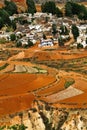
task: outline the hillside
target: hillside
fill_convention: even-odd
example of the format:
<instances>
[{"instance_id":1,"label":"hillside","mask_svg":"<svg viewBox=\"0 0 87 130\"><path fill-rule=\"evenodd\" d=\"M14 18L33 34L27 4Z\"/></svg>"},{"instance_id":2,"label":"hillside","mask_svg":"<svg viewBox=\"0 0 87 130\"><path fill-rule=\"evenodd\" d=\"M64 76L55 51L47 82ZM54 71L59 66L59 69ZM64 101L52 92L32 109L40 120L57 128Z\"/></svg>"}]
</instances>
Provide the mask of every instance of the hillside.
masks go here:
<instances>
[{"instance_id":1,"label":"hillside","mask_svg":"<svg viewBox=\"0 0 87 130\"><path fill-rule=\"evenodd\" d=\"M24 124L28 128L26 130L82 130L87 130L87 27L86 20L82 21L77 18L65 17L66 16L61 17L57 17L54 15L47 13L41 13L41 4L36 4L36 7L39 12L36 12L33 16L28 13L23 13L15 14L9 18L13 18L17 26L13 32L8 30L9 26L5 27L0 30L0 130L12 130L16 126ZM18 7L19 12L27 9L25 1L14 0ZM78 28L79 34L79 40L74 38L74 35L72 31L72 27L73 23L76 23ZM53 25L56 25L56 33L53 33ZM60 3L61 8L65 5L63 4ZM0 5L3 6L3 0ZM16 37L13 40L12 36ZM59 27L63 27L63 30L61 28ZM77 46L80 44L80 47ZM19 130L21 130L19 126ZM2 127L5 126L6 128Z\"/></svg>"}]
</instances>

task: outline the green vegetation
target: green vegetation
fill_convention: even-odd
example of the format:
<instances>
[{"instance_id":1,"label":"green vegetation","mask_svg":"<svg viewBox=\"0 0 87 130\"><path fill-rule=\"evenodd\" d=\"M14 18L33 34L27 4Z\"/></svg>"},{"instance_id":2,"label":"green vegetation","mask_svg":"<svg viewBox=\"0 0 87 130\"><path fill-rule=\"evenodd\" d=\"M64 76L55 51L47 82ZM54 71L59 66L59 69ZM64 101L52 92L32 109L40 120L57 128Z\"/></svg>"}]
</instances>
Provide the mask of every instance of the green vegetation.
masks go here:
<instances>
[{"instance_id":1,"label":"green vegetation","mask_svg":"<svg viewBox=\"0 0 87 130\"><path fill-rule=\"evenodd\" d=\"M65 25L61 25L60 28L60 32L61 30L60 34L63 35L69 35L69 31Z\"/></svg>"},{"instance_id":2,"label":"green vegetation","mask_svg":"<svg viewBox=\"0 0 87 130\"><path fill-rule=\"evenodd\" d=\"M0 130L4 130L6 127L7 126L2 126L1 128L0 126Z\"/></svg>"},{"instance_id":3,"label":"green vegetation","mask_svg":"<svg viewBox=\"0 0 87 130\"><path fill-rule=\"evenodd\" d=\"M83 45L80 43L77 44L77 49L79 49L83 48Z\"/></svg>"},{"instance_id":4,"label":"green vegetation","mask_svg":"<svg viewBox=\"0 0 87 130\"><path fill-rule=\"evenodd\" d=\"M35 68L38 70L38 73L43 73L41 74L47 73L47 70L40 68L36 66L32 67Z\"/></svg>"},{"instance_id":5,"label":"green vegetation","mask_svg":"<svg viewBox=\"0 0 87 130\"><path fill-rule=\"evenodd\" d=\"M76 40L79 35L79 31L78 27L74 24L72 26L72 33L75 40Z\"/></svg>"},{"instance_id":6,"label":"green vegetation","mask_svg":"<svg viewBox=\"0 0 87 130\"><path fill-rule=\"evenodd\" d=\"M72 7L70 2L67 2L65 6L65 15L71 17L72 17L73 13L72 15Z\"/></svg>"},{"instance_id":7,"label":"green vegetation","mask_svg":"<svg viewBox=\"0 0 87 130\"><path fill-rule=\"evenodd\" d=\"M0 44L5 44L7 41L5 38L0 38Z\"/></svg>"},{"instance_id":8,"label":"green vegetation","mask_svg":"<svg viewBox=\"0 0 87 130\"><path fill-rule=\"evenodd\" d=\"M17 12L17 8L16 4L12 1L8 1L6 0L4 1L5 5L4 10L10 15L16 14Z\"/></svg>"},{"instance_id":9,"label":"green vegetation","mask_svg":"<svg viewBox=\"0 0 87 130\"><path fill-rule=\"evenodd\" d=\"M33 42L29 39L28 40L28 44L24 44L23 47L26 48L33 46Z\"/></svg>"},{"instance_id":10,"label":"green vegetation","mask_svg":"<svg viewBox=\"0 0 87 130\"><path fill-rule=\"evenodd\" d=\"M6 68L6 67L10 64L6 63L2 66L0 66L0 71Z\"/></svg>"},{"instance_id":11,"label":"green vegetation","mask_svg":"<svg viewBox=\"0 0 87 130\"><path fill-rule=\"evenodd\" d=\"M63 15L62 11L57 7L56 8L56 16L58 17L62 17Z\"/></svg>"},{"instance_id":12,"label":"green vegetation","mask_svg":"<svg viewBox=\"0 0 87 130\"><path fill-rule=\"evenodd\" d=\"M28 38L27 44L22 45L22 41L18 40L16 42L16 47L22 47L26 48L30 47L34 45L33 42L29 39Z\"/></svg>"},{"instance_id":13,"label":"green vegetation","mask_svg":"<svg viewBox=\"0 0 87 130\"><path fill-rule=\"evenodd\" d=\"M23 113L21 112L20 111L19 116L21 120L21 125L23 125Z\"/></svg>"},{"instance_id":14,"label":"green vegetation","mask_svg":"<svg viewBox=\"0 0 87 130\"><path fill-rule=\"evenodd\" d=\"M15 21L10 21L9 16L15 14L13 13L17 13L17 8L16 4L12 1L9 1L5 0L4 3L5 1L5 6L1 9L0 10L0 30L3 26L7 25L5 26L9 26L9 29L11 27L15 30L16 29L16 25Z\"/></svg>"},{"instance_id":15,"label":"green vegetation","mask_svg":"<svg viewBox=\"0 0 87 130\"><path fill-rule=\"evenodd\" d=\"M16 28L16 23L14 19L12 22L11 20L11 26L15 31L17 27Z\"/></svg>"},{"instance_id":16,"label":"green vegetation","mask_svg":"<svg viewBox=\"0 0 87 130\"><path fill-rule=\"evenodd\" d=\"M1 16L0 19L0 29L3 27L4 23L3 19L2 18Z\"/></svg>"},{"instance_id":17,"label":"green vegetation","mask_svg":"<svg viewBox=\"0 0 87 130\"><path fill-rule=\"evenodd\" d=\"M43 33L43 39L47 39L46 35Z\"/></svg>"},{"instance_id":18,"label":"green vegetation","mask_svg":"<svg viewBox=\"0 0 87 130\"><path fill-rule=\"evenodd\" d=\"M71 85L75 83L75 80L73 79L68 79L65 83L64 87L67 88L71 86Z\"/></svg>"},{"instance_id":19,"label":"green vegetation","mask_svg":"<svg viewBox=\"0 0 87 130\"><path fill-rule=\"evenodd\" d=\"M72 16L77 15L79 19L83 20L81 19L86 20L87 20L87 8L83 5L81 5L72 1L70 3L70 1L66 3L65 8L65 15L70 17L74 17Z\"/></svg>"},{"instance_id":20,"label":"green vegetation","mask_svg":"<svg viewBox=\"0 0 87 130\"><path fill-rule=\"evenodd\" d=\"M0 130L5 130L3 129L10 130L26 130L28 128L23 124L20 125L18 124L10 126L7 127L5 126L0 127Z\"/></svg>"},{"instance_id":21,"label":"green vegetation","mask_svg":"<svg viewBox=\"0 0 87 130\"><path fill-rule=\"evenodd\" d=\"M61 34L58 38L58 42L59 46L64 46L64 42L62 37Z\"/></svg>"},{"instance_id":22,"label":"green vegetation","mask_svg":"<svg viewBox=\"0 0 87 130\"><path fill-rule=\"evenodd\" d=\"M23 16L19 16L21 17L15 18L16 19L12 22L15 22L13 24L14 26L16 22L20 23L21 25L28 24L30 23L26 20L28 19L24 19Z\"/></svg>"},{"instance_id":23,"label":"green vegetation","mask_svg":"<svg viewBox=\"0 0 87 130\"><path fill-rule=\"evenodd\" d=\"M28 47L29 47L33 46L33 42L29 39L28 40Z\"/></svg>"},{"instance_id":24,"label":"green vegetation","mask_svg":"<svg viewBox=\"0 0 87 130\"><path fill-rule=\"evenodd\" d=\"M27 62L30 61L33 63L42 64L50 67L55 68L59 70L63 70L68 72L71 71L77 72L82 74L86 74L87 76L87 57L83 58L81 58L66 60L63 59L59 60L51 60L47 61L49 60L45 61L47 60L42 61L38 61L38 58L26 59ZM70 54L65 54L68 55Z\"/></svg>"},{"instance_id":25,"label":"green vegetation","mask_svg":"<svg viewBox=\"0 0 87 130\"><path fill-rule=\"evenodd\" d=\"M0 29L5 25L9 25L10 27L11 22L9 18L9 14L3 9L0 9Z\"/></svg>"},{"instance_id":26,"label":"green vegetation","mask_svg":"<svg viewBox=\"0 0 87 130\"><path fill-rule=\"evenodd\" d=\"M41 5L42 12L45 12L55 14L56 12L56 6L55 2L51 1L47 2L46 3Z\"/></svg>"},{"instance_id":27,"label":"green vegetation","mask_svg":"<svg viewBox=\"0 0 87 130\"><path fill-rule=\"evenodd\" d=\"M15 34L11 34L10 37L11 41L15 41L16 39L16 35Z\"/></svg>"},{"instance_id":28,"label":"green vegetation","mask_svg":"<svg viewBox=\"0 0 87 130\"><path fill-rule=\"evenodd\" d=\"M16 47L21 47L22 46L22 42L21 41L17 41L16 43Z\"/></svg>"},{"instance_id":29,"label":"green vegetation","mask_svg":"<svg viewBox=\"0 0 87 130\"><path fill-rule=\"evenodd\" d=\"M54 22L52 25L52 32L54 36L58 31L57 30L57 26Z\"/></svg>"},{"instance_id":30,"label":"green vegetation","mask_svg":"<svg viewBox=\"0 0 87 130\"><path fill-rule=\"evenodd\" d=\"M28 11L27 9L28 13L31 13L33 15L36 11L36 9L35 4L33 0L26 0L26 3L28 7Z\"/></svg>"},{"instance_id":31,"label":"green vegetation","mask_svg":"<svg viewBox=\"0 0 87 130\"><path fill-rule=\"evenodd\" d=\"M62 14L61 10L57 7L56 6L55 2L51 1L47 1L49 2L44 2L46 3L41 5L42 12L52 13L54 15L55 13L57 17L62 17L63 14Z\"/></svg>"}]
</instances>

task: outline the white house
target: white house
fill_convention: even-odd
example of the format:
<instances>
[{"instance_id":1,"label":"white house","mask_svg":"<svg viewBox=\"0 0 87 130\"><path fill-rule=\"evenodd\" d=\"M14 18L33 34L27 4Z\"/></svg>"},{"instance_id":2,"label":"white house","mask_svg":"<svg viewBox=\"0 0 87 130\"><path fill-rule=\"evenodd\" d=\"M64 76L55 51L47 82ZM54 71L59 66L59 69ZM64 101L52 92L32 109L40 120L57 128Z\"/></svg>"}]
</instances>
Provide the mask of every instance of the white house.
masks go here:
<instances>
[{"instance_id":1,"label":"white house","mask_svg":"<svg viewBox=\"0 0 87 130\"><path fill-rule=\"evenodd\" d=\"M80 35L77 39L77 44L80 43L84 46L82 47L85 48L87 46L86 41L87 35L81 34Z\"/></svg>"},{"instance_id":2,"label":"white house","mask_svg":"<svg viewBox=\"0 0 87 130\"><path fill-rule=\"evenodd\" d=\"M41 40L41 41L39 45L39 47L52 46L53 46L53 40L49 39L45 39Z\"/></svg>"}]
</instances>

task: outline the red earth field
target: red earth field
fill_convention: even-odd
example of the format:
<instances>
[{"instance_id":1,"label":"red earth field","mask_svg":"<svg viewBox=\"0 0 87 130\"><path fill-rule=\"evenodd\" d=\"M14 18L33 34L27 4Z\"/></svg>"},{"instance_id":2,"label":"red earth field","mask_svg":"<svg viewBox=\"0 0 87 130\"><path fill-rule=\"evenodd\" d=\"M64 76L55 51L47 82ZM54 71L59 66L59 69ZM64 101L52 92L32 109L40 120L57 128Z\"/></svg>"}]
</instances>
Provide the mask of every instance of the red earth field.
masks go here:
<instances>
[{"instance_id":1,"label":"red earth field","mask_svg":"<svg viewBox=\"0 0 87 130\"><path fill-rule=\"evenodd\" d=\"M37 75L33 74L0 74L0 115L8 114L16 112L22 110L26 108L30 108L31 104L31 103L35 98L34 93L33 95L33 91L41 88L46 86L47 85L52 84L50 83L55 82L55 78L53 76L40 74ZM49 82L46 82L47 81ZM11 107L8 107L9 106Z\"/></svg>"},{"instance_id":2,"label":"red earth field","mask_svg":"<svg viewBox=\"0 0 87 130\"><path fill-rule=\"evenodd\" d=\"M6 61L2 61L0 62L0 66L2 66L6 63L7 63L11 66L8 66L4 69L0 71L2 72L0 75L0 107L1 105L0 112L0 116L4 115L9 114L30 108L31 105L34 99L41 100L48 102L53 104L53 106L60 107L73 107L75 108L84 106L83 104L86 104L87 100L87 81L85 75L80 74L73 72L69 72L69 73L62 70L58 70L51 68L48 67L44 65L38 65L49 72L45 74L41 74L17 73L9 73L13 67L13 66L18 65L27 65L32 67L36 65L29 62L20 61L16 61L18 59L22 59L28 57L26 58L34 57L36 56L39 61L46 60L47 62L48 58L50 60L55 59L57 60L62 58L63 57L65 59L70 59L86 57L87 56L87 52L81 52L73 53L75 54L65 51L59 51L55 50L50 54L50 51L46 51L46 52L42 49L38 49L39 48L35 47L25 51L13 56ZM65 91L64 85L67 79L70 79L68 78L73 78L75 81L75 83L73 84L71 89L69 89L69 94L71 90L71 93L69 97L67 97L66 94L63 98L64 93L61 91ZM59 98L60 96L60 92L62 92L62 96L61 94L62 99L60 101L57 97L56 99L56 94L59 94ZM74 90L72 94L72 89L76 88L77 89L77 93L73 95L74 92ZM12 60L16 59L13 62ZM85 105L86 108L87 106L87 105ZM30 51L33 50L33 52Z\"/></svg>"}]
</instances>

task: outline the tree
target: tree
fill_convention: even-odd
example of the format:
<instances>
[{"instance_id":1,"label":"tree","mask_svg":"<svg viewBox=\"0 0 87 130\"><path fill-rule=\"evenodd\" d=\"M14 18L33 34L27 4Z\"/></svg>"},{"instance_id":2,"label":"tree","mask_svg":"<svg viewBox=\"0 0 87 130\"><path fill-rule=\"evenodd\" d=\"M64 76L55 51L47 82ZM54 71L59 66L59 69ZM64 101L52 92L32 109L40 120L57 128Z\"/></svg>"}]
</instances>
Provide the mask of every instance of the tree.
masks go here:
<instances>
[{"instance_id":1,"label":"tree","mask_svg":"<svg viewBox=\"0 0 87 130\"><path fill-rule=\"evenodd\" d=\"M86 7L84 5L80 5L80 10L78 14L78 18L82 20L83 18L85 21L85 15L87 11ZM86 19L87 19L87 18L86 17Z\"/></svg>"},{"instance_id":2,"label":"tree","mask_svg":"<svg viewBox=\"0 0 87 130\"><path fill-rule=\"evenodd\" d=\"M58 31L57 32L57 27L55 23L53 23L52 26L52 32L54 36Z\"/></svg>"},{"instance_id":3,"label":"tree","mask_svg":"<svg viewBox=\"0 0 87 130\"><path fill-rule=\"evenodd\" d=\"M73 15L78 15L81 11L81 7L78 3L74 2L71 2L72 10Z\"/></svg>"},{"instance_id":4,"label":"tree","mask_svg":"<svg viewBox=\"0 0 87 130\"><path fill-rule=\"evenodd\" d=\"M21 120L21 126L23 123L23 113L21 112L20 111L19 116Z\"/></svg>"},{"instance_id":5,"label":"tree","mask_svg":"<svg viewBox=\"0 0 87 130\"><path fill-rule=\"evenodd\" d=\"M16 4L12 1L9 1L5 0L4 4L5 2L5 6L4 9L9 13L7 14L12 15L16 13L17 13L17 8Z\"/></svg>"},{"instance_id":6,"label":"tree","mask_svg":"<svg viewBox=\"0 0 87 130\"><path fill-rule=\"evenodd\" d=\"M20 125L18 130L26 130L28 128L23 124Z\"/></svg>"},{"instance_id":7,"label":"tree","mask_svg":"<svg viewBox=\"0 0 87 130\"><path fill-rule=\"evenodd\" d=\"M17 41L16 43L16 47L21 47L22 46L22 42L21 41Z\"/></svg>"},{"instance_id":8,"label":"tree","mask_svg":"<svg viewBox=\"0 0 87 130\"><path fill-rule=\"evenodd\" d=\"M83 47L84 46L80 43L77 44L77 49L82 49Z\"/></svg>"},{"instance_id":9,"label":"tree","mask_svg":"<svg viewBox=\"0 0 87 130\"><path fill-rule=\"evenodd\" d=\"M86 39L86 45L87 43L87 37Z\"/></svg>"},{"instance_id":10,"label":"tree","mask_svg":"<svg viewBox=\"0 0 87 130\"><path fill-rule=\"evenodd\" d=\"M58 17L62 17L63 15L62 11L57 7L56 8L56 16Z\"/></svg>"},{"instance_id":11,"label":"tree","mask_svg":"<svg viewBox=\"0 0 87 130\"><path fill-rule=\"evenodd\" d=\"M48 23L49 17L46 16L45 18L45 22Z\"/></svg>"},{"instance_id":12,"label":"tree","mask_svg":"<svg viewBox=\"0 0 87 130\"><path fill-rule=\"evenodd\" d=\"M16 39L16 35L15 34L11 34L10 37L11 41L15 41Z\"/></svg>"},{"instance_id":13,"label":"tree","mask_svg":"<svg viewBox=\"0 0 87 130\"><path fill-rule=\"evenodd\" d=\"M13 19L13 21L11 21L11 25L14 30L16 30L16 23Z\"/></svg>"},{"instance_id":14,"label":"tree","mask_svg":"<svg viewBox=\"0 0 87 130\"><path fill-rule=\"evenodd\" d=\"M33 46L33 42L29 40L31 39L28 39L28 40L28 45L29 47Z\"/></svg>"},{"instance_id":15,"label":"tree","mask_svg":"<svg viewBox=\"0 0 87 130\"><path fill-rule=\"evenodd\" d=\"M7 126L0 126L0 130L4 130L6 127Z\"/></svg>"},{"instance_id":16,"label":"tree","mask_svg":"<svg viewBox=\"0 0 87 130\"><path fill-rule=\"evenodd\" d=\"M60 28L60 32L61 30L60 34L63 35L68 35L69 33L69 31L65 25L61 25Z\"/></svg>"},{"instance_id":17,"label":"tree","mask_svg":"<svg viewBox=\"0 0 87 130\"><path fill-rule=\"evenodd\" d=\"M47 39L45 34L43 32L43 39Z\"/></svg>"},{"instance_id":18,"label":"tree","mask_svg":"<svg viewBox=\"0 0 87 130\"><path fill-rule=\"evenodd\" d=\"M65 5L65 15L71 17L72 17L72 7L70 2L67 2Z\"/></svg>"},{"instance_id":19,"label":"tree","mask_svg":"<svg viewBox=\"0 0 87 130\"><path fill-rule=\"evenodd\" d=\"M10 130L26 130L28 128L23 124L20 125L18 124L10 126L9 125L7 129Z\"/></svg>"},{"instance_id":20,"label":"tree","mask_svg":"<svg viewBox=\"0 0 87 130\"><path fill-rule=\"evenodd\" d=\"M1 16L0 19L0 29L3 27L4 23L3 19L2 18Z\"/></svg>"},{"instance_id":21,"label":"tree","mask_svg":"<svg viewBox=\"0 0 87 130\"><path fill-rule=\"evenodd\" d=\"M46 2L46 3L41 5L42 12L45 12L55 14L56 12L56 7L55 2L51 1L50 1Z\"/></svg>"},{"instance_id":22,"label":"tree","mask_svg":"<svg viewBox=\"0 0 87 130\"><path fill-rule=\"evenodd\" d=\"M35 4L33 0L26 0L26 3L28 7L28 11L27 9L28 13L34 14L35 12L36 14L36 9Z\"/></svg>"},{"instance_id":23,"label":"tree","mask_svg":"<svg viewBox=\"0 0 87 130\"><path fill-rule=\"evenodd\" d=\"M72 26L72 30L71 28L73 36L76 41L77 39L77 38L79 35L79 31L78 27L74 24Z\"/></svg>"},{"instance_id":24,"label":"tree","mask_svg":"<svg viewBox=\"0 0 87 130\"><path fill-rule=\"evenodd\" d=\"M64 46L64 42L62 36L61 38L61 34L58 39L58 42L59 46Z\"/></svg>"},{"instance_id":25,"label":"tree","mask_svg":"<svg viewBox=\"0 0 87 130\"><path fill-rule=\"evenodd\" d=\"M87 20L87 8L83 5L77 4L79 3L74 2L70 1L72 2L67 2L65 6L65 15L70 17L74 15L77 15L79 19L83 20L81 19L86 20Z\"/></svg>"},{"instance_id":26,"label":"tree","mask_svg":"<svg viewBox=\"0 0 87 130\"><path fill-rule=\"evenodd\" d=\"M4 9L0 9L0 17L2 18L4 26L5 25L10 25L11 23L10 18L9 20L9 15Z\"/></svg>"}]
</instances>

